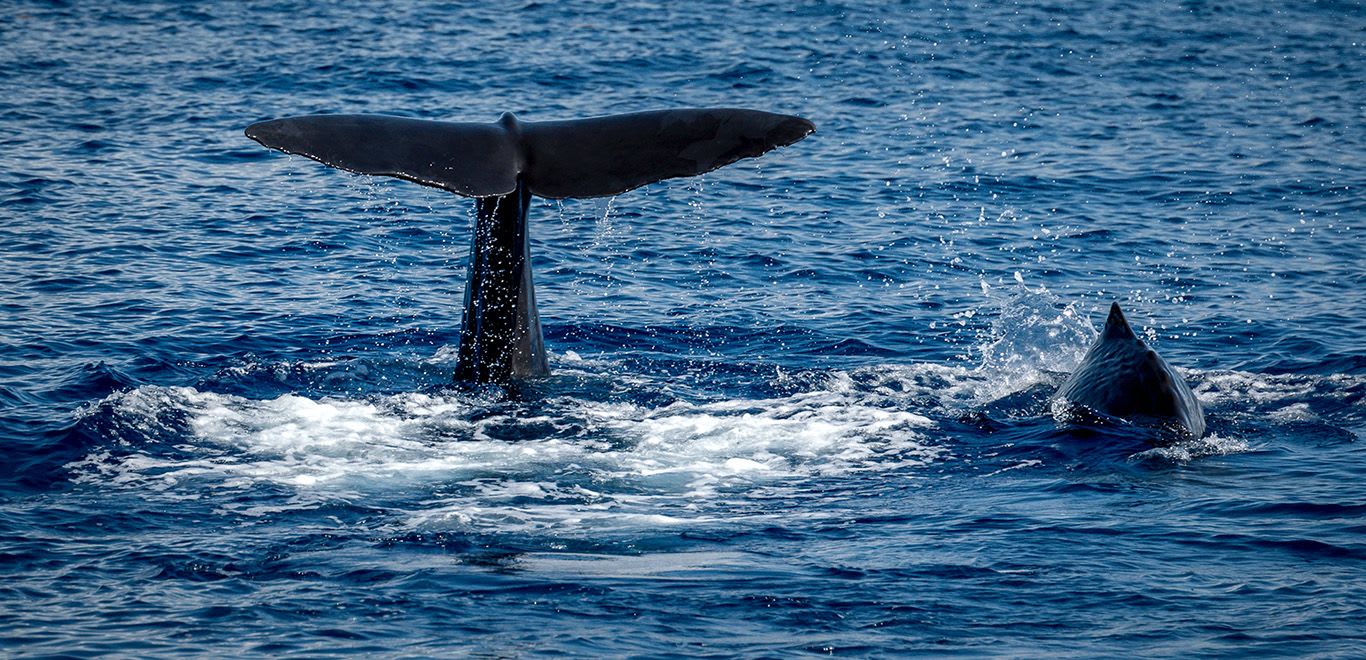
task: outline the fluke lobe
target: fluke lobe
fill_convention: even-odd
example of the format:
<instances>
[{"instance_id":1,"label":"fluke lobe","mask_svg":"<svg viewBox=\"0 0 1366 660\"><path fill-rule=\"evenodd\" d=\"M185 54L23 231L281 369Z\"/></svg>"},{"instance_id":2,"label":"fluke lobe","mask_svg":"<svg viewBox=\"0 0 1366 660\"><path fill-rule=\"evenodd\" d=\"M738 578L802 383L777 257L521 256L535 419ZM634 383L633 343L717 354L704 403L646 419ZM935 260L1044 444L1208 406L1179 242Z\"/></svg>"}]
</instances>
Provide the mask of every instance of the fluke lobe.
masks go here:
<instances>
[{"instance_id":1,"label":"fluke lobe","mask_svg":"<svg viewBox=\"0 0 1366 660\"><path fill-rule=\"evenodd\" d=\"M709 108L654 111L565 121L520 122L509 112L492 124L445 122L376 115L315 115L272 120L249 125L245 135L267 147L313 159L333 167L364 174L391 176L476 198L476 215L455 377L457 381L505 383L549 375L535 298L529 255L527 216L531 197L574 198L612 196L655 181L701 174L800 140L815 130L812 123L799 117L742 109Z\"/></svg>"},{"instance_id":2,"label":"fluke lobe","mask_svg":"<svg viewBox=\"0 0 1366 660\"><path fill-rule=\"evenodd\" d=\"M1112 303L1105 326L1096 342L1090 347L1077 368L1054 395L1054 400L1065 408L1079 405L1098 413L1131 421L1175 428L1196 438L1203 435L1206 427L1202 409L1195 395L1179 374L1133 332L1117 303Z\"/></svg>"}]
</instances>

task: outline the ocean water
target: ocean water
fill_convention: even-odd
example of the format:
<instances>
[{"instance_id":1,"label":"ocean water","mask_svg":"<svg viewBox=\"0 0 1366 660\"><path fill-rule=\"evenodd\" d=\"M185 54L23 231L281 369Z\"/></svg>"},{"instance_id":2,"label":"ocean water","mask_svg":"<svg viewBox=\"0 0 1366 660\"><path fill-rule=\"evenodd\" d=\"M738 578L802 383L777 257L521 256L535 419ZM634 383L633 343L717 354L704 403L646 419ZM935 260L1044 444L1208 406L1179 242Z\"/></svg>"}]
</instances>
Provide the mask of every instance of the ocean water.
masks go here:
<instances>
[{"instance_id":1,"label":"ocean water","mask_svg":"<svg viewBox=\"0 0 1366 660\"><path fill-rule=\"evenodd\" d=\"M1366 11L1359 2L862 2L336 3L18 2L0 14L0 655L22 656L581 656L706 657L816 655L1166 656L1361 655L1366 647L1366 246ZM530 226L540 309L555 376L518 394L451 387L471 217L469 200L404 182L360 177L260 148L241 134L252 121L314 112L365 112L489 122L508 110L529 121L688 106L737 106L803 115L819 127L806 141L695 179L659 183L606 200L538 201ZM1053 420L1047 399L1095 335L1111 300L1194 387L1210 419L1207 437L1161 446L1141 427L1072 427Z\"/></svg>"}]
</instances>

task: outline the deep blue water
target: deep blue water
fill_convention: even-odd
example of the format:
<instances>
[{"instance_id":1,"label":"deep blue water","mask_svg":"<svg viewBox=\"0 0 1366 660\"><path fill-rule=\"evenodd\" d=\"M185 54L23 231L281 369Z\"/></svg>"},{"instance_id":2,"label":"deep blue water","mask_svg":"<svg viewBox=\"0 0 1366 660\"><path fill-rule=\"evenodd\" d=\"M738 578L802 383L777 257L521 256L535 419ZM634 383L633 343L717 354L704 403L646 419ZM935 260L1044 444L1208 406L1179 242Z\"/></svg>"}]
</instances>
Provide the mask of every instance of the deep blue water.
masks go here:
<instances>
[{"instance_id":1,"label":"deep blue water","mask_svg":"<svg viewBox=\"0 0 1366 660\"><path fill-rule=\"evenodd\" d=\"M903 654L1360 656L1366 646L1366 320L1366 11L1358 2L830 3L495 3L472 7L401 2L137 3L6 3L0 22L0 653L17 655L746 656ZM368 112L486 122L511 109L528 121L713 104L801 114L819 127L806 141L695 179L660 183L610 199L538 203L531 220L538 294L555 376L520 396L450 388L471 216L469 200L402 182L359 177L259 148L241 130L258 119L319 112ZM1112 299L1191 383L1209 414L1208 437L1155 448L1143 429L1061 427L1047 399L1086 347Z\"/></svg>"}]
</instances>

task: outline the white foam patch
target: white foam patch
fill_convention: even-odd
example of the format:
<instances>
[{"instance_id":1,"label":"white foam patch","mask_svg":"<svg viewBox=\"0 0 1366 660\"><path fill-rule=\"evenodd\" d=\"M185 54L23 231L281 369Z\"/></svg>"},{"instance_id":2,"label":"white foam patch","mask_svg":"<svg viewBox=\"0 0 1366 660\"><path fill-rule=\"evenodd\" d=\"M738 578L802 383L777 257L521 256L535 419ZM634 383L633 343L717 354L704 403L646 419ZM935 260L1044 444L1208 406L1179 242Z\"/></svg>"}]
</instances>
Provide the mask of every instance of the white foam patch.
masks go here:
<instances>
[{"instance_id":1,"label":"white foam patch","mask_svg":"<svg viewBox=\"0 0 1366 660\"><path fill-rule=\"evenodd\" d=\"M1199 373L1194 389L1201 402L1208 405L1232 404L1277 405L1287 403L1292 405L1305 399L1337 397L1339 392L1357 391L1366 386L1366 376L1339 375L1304 375L1294 374L1270 375L1231 371ZM1366 409L1366 401L1361 401L1356 406Z\"/></svg>"},{"instance_id":2,"label":"white foam patch","mask_svg":"<svg viewBox=\"0 0 1366 660\"><path fill-rule=\"evenodd\" d=\"M589 578L606 579L618 578L635 580L642 579L677 581L694 581L714 579L719 575L733 574L752 565L755 561L747 555L737 552L686 552L682 553L653 553L639 556L619 555L534 553L519 556L514 565L517 569L577 579Z\"/></svg>"},{"instance_id":3,"label":"white foam patch","mask_svg":"<svg viewBox=\"0 0 1366 660\"><path fill-rule=\"evenodd\" d=\"M503 531L572 530L599 527L661 527L709 520L709 503L742 497L749 488L783 480L834 477L855 472L913 470L949 455L929 440L924 432L935 425L924 416L863 401L865 395L834 388L782 397L654 407L559 397L530 406L499 406L471 395L398 394L355 400L287 395L265 401L191 389L149 386L113 395L84 413L112 415L116 422L147 437L147 446L120 453L103 449L72 465L78 480L154 491L170 497L191 498L267 486L288 488L296 495L286 504L221 504L221 509L248 516L312 507L331 501L372 501L378 496L404 502L409 524L417 528L490 527ZM526 439L506 440L508 427L526 431Z\"/></svg>"},{"instance_id":4,"label":"white foam patch","mask_svg":"<svg viewBox=\"0 0 1366 660\"><path fill-rule=\"evenodd\" d=\"M1021 470L1039 466L1043 464L1042 460L1032 459L1021 461L1003 468L998 469L983 476L989 477L996 476L1003 473L1014 470Z\"/></svg>"},{"instance_id":5,"label":"white foam patch","mask_svg":"<svg viewBox=\"0 0 1366 660\"><path fill-rule=\"evenodd\" d=\"M931 363L913 363L901 365L887 365L832 372L829 386L836 391L862 391L871 396L885 397L888 401L910 405L919 402L922 407L928 402L940 411L957 412L979 408L1010 394L1020 392L1040 383L1055 383L1049 374L1037 371L1028 377L1005 377L989 368Z\"/></svg>"},{"instance_id":6,"label":"white foam patch","mask_svg":"<svg viewBox=\"0 0 1366 660\"><path fill-rule=\"evenodd\" d=\"M1290 422L1299 421L1304 422L1317 420L1319 417L1311 409L1307 403L1296 403L1278 409L1271 412L1269 416L1272 419L1279 422Z\"/></svg>"},{"instance_id":7,"label":"white foam patch","mask_svg":"<svg viewBox=\"0 0 1366 660\"><path fill-rule=\"evenodd\" d=\"M1250 451L1251 447L1245 440L1234 438L1227 438L1214 434L1209 434L1198 439L1181 442L1173 445L1154 448L1134 454L1130 459L1138 461L1155 459L1173 463L1187 463L1200 458L1236 454Z\"/></svg>"}]
</instances>

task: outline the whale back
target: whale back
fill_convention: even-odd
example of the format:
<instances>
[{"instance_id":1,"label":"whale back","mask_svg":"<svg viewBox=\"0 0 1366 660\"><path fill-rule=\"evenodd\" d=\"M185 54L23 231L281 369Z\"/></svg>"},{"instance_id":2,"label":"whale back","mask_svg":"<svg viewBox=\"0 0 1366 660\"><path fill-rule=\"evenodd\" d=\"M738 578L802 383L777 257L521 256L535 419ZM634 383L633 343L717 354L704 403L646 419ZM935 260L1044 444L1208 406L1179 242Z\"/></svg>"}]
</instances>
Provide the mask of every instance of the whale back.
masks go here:
<instances>
[{"instance_id":1,"label":"whale back","mask_svg":"<svg viewBox=\"0 0 1366 660\"><path fill-rule=\"evenodd\" d=\"M800 140L815 129L809 121L798 117L751 110L714 108L653 111L565 121L521 122L507 113L495 124L446 122L377 115L316 115L279 119L252 124L245 135L268 147L311 158L331 166L358 173L396 177L471 197L500 196L515 191L520 177L533 195L552 198L612 196L658 180L701 174Z\"/></svg>"},{"instance_id":2,"label":"whale back","mask_svg":"<svg viewBox=\"0 0 1366 660\"><path fill-rule=\"evenodd\" d=\"M1089 349L1076 369L1054 396L1056 400L1085 407L1097 412L1127 420L1179 426L1194 437L1203 436L1205 429L1203 411L1195 395L1177 372L1133 332L1117 303L1113 303L1099 338Z\"/></svg>"}]
</instances>

